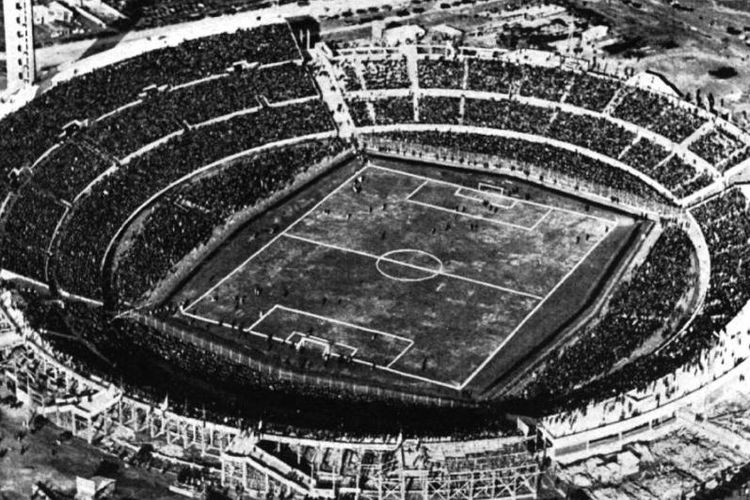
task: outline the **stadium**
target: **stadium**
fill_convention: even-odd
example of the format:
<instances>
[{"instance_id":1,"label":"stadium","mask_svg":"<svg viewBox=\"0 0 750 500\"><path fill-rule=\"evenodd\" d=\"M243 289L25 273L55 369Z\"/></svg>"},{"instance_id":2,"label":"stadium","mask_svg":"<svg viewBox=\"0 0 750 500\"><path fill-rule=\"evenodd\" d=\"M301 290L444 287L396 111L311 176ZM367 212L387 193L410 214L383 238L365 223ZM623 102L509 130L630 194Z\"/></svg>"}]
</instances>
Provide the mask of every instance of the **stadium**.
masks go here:
<instances>
[{"instance_id":1,"label":"stadium","mask_svg":"<svg viewBox=\"0 0 750 500\"><path fill-rule=\"evenodd\" d=\"M3 327L19 333L1 352L5 389L62 428L93 443L104 440L112 451L167 446L236 496L445 500L536 498L554 463L568 463L664 434L680 424L680 414L748 374L747 307L749 296L750 217L742 172L750 163L750 136L735 124L681 98L657 75L642 73L623 79L607 74L592 62L539 51L427 45L336 47L317 41L300 20L279 20L198 38L166 37L127 53L104 53L56 75L48 88L24 100L0 120L0 221Z\"/></svg>"}]
</instances>

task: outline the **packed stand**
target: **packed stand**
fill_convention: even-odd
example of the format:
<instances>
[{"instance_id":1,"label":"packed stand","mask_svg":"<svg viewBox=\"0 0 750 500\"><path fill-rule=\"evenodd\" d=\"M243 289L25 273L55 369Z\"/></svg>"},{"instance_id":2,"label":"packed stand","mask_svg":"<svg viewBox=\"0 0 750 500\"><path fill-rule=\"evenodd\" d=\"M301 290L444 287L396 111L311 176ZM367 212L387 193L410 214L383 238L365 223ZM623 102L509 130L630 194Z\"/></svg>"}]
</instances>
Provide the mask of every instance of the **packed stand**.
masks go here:
<instances>
[{"instance_id":1,"label":"packed stand","mask_svg":"<svg viewBox=\"0 0 750 500\"><path fill-rule=\"evenodd\" d=\"M621 161L648 176L672 192L679 198L686 196L711 183L712 179L710 175L698 172L696 168L688 164L676 154L669 155L668 151L661 146L645 138L641 138L623 154Z\"/></svg>"},{"instance_id":2,"label":"packed stand","mask_svg":"<svg viewBox=\"0 0 750 500\"><path fill-rule=\"evenodd\" d=\"M363 90L362 82L356 70L355 63L356 65L358 61L350 59L344 58L338 61L338 64L343 74L343 78L344 90L349 91L356 91Z\"/></svg>"},{"instance_id":3,"label":"packed stand","mask_svg":"<svg viewBox=\"0 0 750 500\"><path fill-rule=\"evenodd\" d=\"M105 251L117 230L132 212L151 196L175 181L199 168L236 153L277 141L332 130L333 126L328 110L320 100L274 108L265 108L255 113L242 115L187 132L138 157L95 185L90 195L80 201L66 221L55 257L55 276L65 290L87 297L98 299L102 298L100 270Z\"/></svg>"},{"instance_id":4,"label":"packed stand","mask_svg":"<svg viewBox=\"0 0 750 500\"><path fill-rule=\"evenodd\" d=\"M224 76L166 92L158 92L144 98L142 103L127 108L92 125L86 132L89 136L108 151L121 158L148 144L184 128L235 112L260 107L260 97L264 97L271 103L316 95L316 89L310 76L304 68L294 63L280 65L233 73Z\"/></svg>"},{"instance_id":5,"label":"packed stand","mask_svg":"<svg viewBox=\"0 0 750 500\"><path fill-rule=\"evenodd\" d=\"M709 248L711 263L710 282L703 308L678 340L670 343L664 348L650 355L642 357L573 392L569 396L544 398L534 405L549 408L552 403L561 409L569 409L575 406L583 407L592 401L601 401L620 395L629 390L646 390L654 380L683 367L699 370L702 363L701 355L709 349L716 346L718 335L741 310L750 299L750 215L747 200L739 189L734 189L710 200L692 211L702 230ZM676 392L678 388L670 387L668 393Z\"/></svg>"},{"instance_id":6,"label":"packed stand","mask_svg":"<svg viewBox=\"0 0 750 500\"><path fill-rule=\"evenodd\" d=\"M456 125L461 122L461 118L460 107L461 99L452 97L441 97L421 96L419 99L419 122L424 123L447 124Z\"/></svg>"},{"instance_id":7,"label":"packed stand","mask_svg":"<svg viewBox=\"0 0 750 500\"><path fill-rule=\"evenodd\" d=\"M0 258L0 267L40 281L45 281L45 270L46 256L55 228L65 212L65 206L58 202L55 197L31 185L27 184L12 201L2 223L2 236Z\"/></svg>"},{"instance_id":8,"label":"packed stand","mask_svg":"<svg viewBox=\"0 0 750 500\"><path fill-rule=\"evenodd\" d=\"M387 125L407 123L414 123L414 99L410 96L404 97L396 97L377 99L373 100L373 104L375 112L376 125Z\"/></svg>"},{"instance_id":9,"label":"packed stand","mask_svg":"<svg viewBox=\"0 0 750 500\"><path fill-rule=\"evenodd\" d=\"M269 63L302 58L287 24L275 24L187 41L177 46L155 50L96 70L55 86L15 112L0 120L0 157L3 161L0 171L0 179L5 180L12 169L30 165L48 149L55 144L63 126L74 120L93 119L136 100L141 91L152 84L173 86L224 72L234 61L243 60ZM9 187L0 184L0 199Z\"/></svg>"},{"instance_id":10,"label":"packed stand","mask_svg":"<svg viewBox=\"0 0 750 500\"><path fill-rule=\"evenodd\" d=\"M651 177L654 169L656 165L667 159L670 153L662 146L654 142L642 137L624 152L621 158L622 162L638 170Z\"/></svg>"},{"instance_id":11,"label":"packed stand","mask_svg":"<svg viewBox=\"0 0 750 500\"><path fill-rule=\"evenodd\" d=\"M467 125L505 130L510 130L544 136L555 111L549 108L538 107L506 99L492 100L466 99L464 122Z\"/></svg>"},{"instance_id":12,"label":"packed stand","mask_svg":"<svg viewBox=\"0 0 750 500\"><path fill-rule=\"evenodd\" d=\"M593 76L585 73L580 73L575 75L573 83L564 102L579 107L599 112L603 111L621 87L621 84L615 80Z\"/></svg>"},{"instance_id":13,"label":"packed stand","mask_svg":"<svg viewBox=\"0 0 750 500\"><path fill-rule=\"evenodd\" d=\"M421 145L458 152L491 156L510 161L519 163L522 170L526 170L526 165L533 166L566 176L635 195L645 200L660 202L666 201L661 195L636 177L626 172L578 153L545 144L488 135L425 131L423 132L393 132L376 136L399 143Z\"/></svg>"},{"instance_id":14,"label":"packed stand","mask_svg":"<svg viewBox=\"0 0 750 500\"><path fill-rule=\"evenodd\" d=\"M417 68L418 72L419 87L426 89L463 89L465 71L465 64L463 60L458 60L442 59L438 60L432 59L419 59Z\"/></svg>"},{"instance_id":15,"label":"packed stand","mask_svg":"<svg viewBox=\"0 0 750 500\"><path fill-rule=\"evenodd\" d=\"M499 416L494 408L440 408L416 405L395 400L381 400L340 387L302 386L283 380L273 374L254 372L248 365L231 359L229 353L222 355L179 339L127 317L110 318L101 309L75 302L45 301L31 291L24 291L24 314L33 328L62 334L77 341L64 341L60 335L43 335L45 340L60 353L55 357L86 376L96 375L125 389L127 393L156 406L167 400L171 411L190 417L245 428L256 427L261 420L266 431L319 439L382 439L383 435L410 437L449 436L457 439L512 434L514 426ZM301 355L292 349L284 355L294 358Z\"/></svg>"},{"instance_id":16,"label":"packed stand","mask_svg":"<svg viewBox=\"0 0 750 500\"><path fill-rule=\"evenodd\" d=\"M688 147L688 149L715 166L728 159L743 146L741 141L718 128L716 128L691 143Z\"/></svg>"},{"instance_id":17,"label":"packed stand","mask_svg":"<svg viewBox=\"0 0 750 500\"><path fill-rule=\"evenodd\" d=\"M695 175L693 178L682 182L673 192L677 198L682 198L690 195L712 184L716 180L706 171L704 171Z\"/></svg>"},{"instance_id":18,"label":"packed stand","mask_svg":"<svg viewBox=\"0 0 750 500\"><path fill-rule=\"evenodd\" d=\"M517 89L517 82L521 77L521 70L519 66L502 61L479 59L469 59L468 68L468 89L478 91L509 94L513 91Z\"/></svg>"},{"instance_id":19,"label":"packed stand","mask_svg":"<svg viewBox=\"0 0 750 500\"><path fill-rule=\"evenodd\" d=\"M622 97L612 112L612 116L648 129L669 139L676 143L680 143L699 128L706 121L694 112L674 105L667 98L651 92L635 88L629 88Z\"/></svg>"},{"instance_id":20,"label":"packed stand","mask_svg":"<svg viewBox=\"0 0 750 500\"><path fill-rule=\"evenodd\" d=\"M365 60L361 61L362 70L366 88L370 90L388 89L411 88L411 82L409 78L405 59L392 59L373 60Z\"/></svg>"},{"instance_id":21,"label":"packed stand","mask_svg":"<svg viewBox=\"0 0 750 500\"><path fill-rule=\"evenodd\" d=\"M649 253L648 259L634 271L631 278L621 283L610 298L604 315L592 326L588 326L578 334L572 344L564 346L549 354L542 367L534 372L534 381L526 389L535 397L559 396L570 392L571 388L584 384L610 372L617 363L627 359L648 340L657 337L661 340L673 333L673 329L682 312L678 305L689 290L691 279L691 257L693 246L687 234L679 228L667 227Z\"/></svg>"},{"instance_id":22,"label":"packed stand","mask_svg":"<svg viewBox=\"0 0 750 500\"><path fill-rule=\"evenodd\" d=\"M749 159L750 159L750 146L746 146L741 150L734 154L728 161L723 164L719 166L719 170L723 173L732 168Z\"/></svg>"},{"instance_id":23,"label":"packed stand","mask_svg":"<svg viewBox=\"0 0 750 500\"><path fill-rule=\"evenodd\" d=\"M338 139L302 143L292 147L270 150L247 159L243 159L209 176L200 179L168 194L158 202L121 256L116 266L116 288L120 302L134 302L168 274L169 270L194 249L207 242L217 227L226 223L231 216L245 209L256 205L292 184L298 176L320 162L335 155L343 150L345 144Z\"/></svg>"},{"instance_id":24,"label":"packed stand","mask_svg":"<svg viewBox=\"0 0 750 500\"><path fill-rule=\"evenodd\" d=\"M548 137L584 147L615 159L619 157L622 151L634 141L636 135L605 119L591 116L574 114L565 112L559 112L547 132Z\"/></svg>"},{"instance_id":25,"label":"packed stand","mask_svg":"<svg viewBox=\"0 0 750 500\"><path fill-rule=\"evenodd\" d=\"M346 103L353 121L354 125L358 127L374 125L368 106L368 101L360 99L347 99Z\"/></svg>"},{"instance_id":26,"label":"packed stand","mask_svg":"<svg viewBox=\"0 0 750 500\"><path fill-rule=\"evenodd\" d=\"M653 178L658 182L674 193L676 197L680 198L691 194L699 189L706 186L712 182L711 176L707 174L702 175L697 172L696 168L689 164L684 160L675 154L671 158L654 169L653 174Z\"/></svg>"},{"instance_id":27,"label":"packed stand","mask_svg":"<svg viewBox=\"0 0 750 500\"><path fill-rule=\"evenodd\" d=\"M113 165L113 162L97 153L77 139L65 141L33 169L33 182L41 188L53 193L60 199L70 202L101 174Z\"/></svg>"},{"instance_id":28,"label":"packed stand","mask_svg":"<svg viewBox=\"0 0 750 500\"><path fill-rule=\"evenodd\" d=\"M519 93L524 96L536 97L537 98L557 102L561 100L572 78L573 74L566 70L559 68L529 65L521 65L522 75L519 85Z\"/></svg>"}]
</instances>

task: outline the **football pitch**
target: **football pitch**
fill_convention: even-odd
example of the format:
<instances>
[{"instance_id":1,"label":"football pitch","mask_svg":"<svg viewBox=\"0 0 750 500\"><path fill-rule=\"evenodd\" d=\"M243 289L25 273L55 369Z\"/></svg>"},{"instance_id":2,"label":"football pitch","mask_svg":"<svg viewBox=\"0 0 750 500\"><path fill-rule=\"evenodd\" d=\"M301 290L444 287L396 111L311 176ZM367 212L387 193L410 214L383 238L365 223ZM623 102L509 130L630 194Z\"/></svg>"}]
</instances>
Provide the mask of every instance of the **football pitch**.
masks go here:
<instances>
[{"instance_id":1,"label":"football pitch","mask_svg":"<svg viewBox=\"0 0 750 500\"><path fill-rule=\"evenodd\" d=\"M248 335L335 357L346 357L357 363L408 378L455 389L465 388L611 232L618 220L515 197L488 181L470 187L369 163L328 194L322 200L183 309L183 315L205 323L230 327L240 335Z\"/></svg>"}]
</instances>

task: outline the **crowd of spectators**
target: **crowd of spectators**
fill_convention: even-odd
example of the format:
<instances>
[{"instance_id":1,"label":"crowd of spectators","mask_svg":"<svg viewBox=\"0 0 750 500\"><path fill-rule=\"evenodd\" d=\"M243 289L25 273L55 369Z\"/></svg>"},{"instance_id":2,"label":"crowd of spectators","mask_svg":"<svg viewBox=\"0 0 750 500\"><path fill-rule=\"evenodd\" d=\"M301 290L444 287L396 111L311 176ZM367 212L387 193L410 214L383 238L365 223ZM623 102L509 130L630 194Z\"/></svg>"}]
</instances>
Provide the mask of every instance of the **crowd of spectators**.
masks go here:
<instances>
[{"instance_id":1,"label":"crowd of spectators","mask_svg":"<svg viewBox=\"0 0 750 500\"><path fill-rule=\"evenodd\" d=\"M5 181L12 169L30 165L56 142L63 126L73 120L95 118L137 99L138 94L149 85L177 85L223 72L235 61L243 60L269 63L301 58L288 24L274 24L187 41L177 46L155 50L121 62L95 70L53 87L20 109L0 120L0 156L3 160L0 170L0 198L4 197L7 186Z\"/></svg>"},{"instance_id":2,"label":"crowd of spectators","mask_svg":"<svg viewBox=\"0 0 750 500\"><path fill-rule=\"evenodd\" d=\"M227 74L220 77L170 91L160 92L144 97L142 102L96 122L87 130L87 134L96 142L118 157L123 157L154 141L186 127L238 111L261 106L261 97L272 103L317 95L315 85L305 68L295 63L287 63L279 65Z\"/></svg>"},{"instance_id":3,"label":"crowd of spectators","mask_svg":"<svg viewBox=\"0 0 750 500\"><path fill-rule=\"evenodd\" d=\"M678 197L682 197L687 196L711 183L713 179L708 173L698 173L695 168L679 156L675 154L665 162L655 168L650 175L658 182L665 186Z\"/></svg>"},{"instance_id":4,"label":"crowd of spectators","mask_svg":"<svg viewBox=\"0 0 750 500\"><path fill-rule=\"evenodd\" d=\"M634 87L628 89L622 96L612 112L613 116L634 124L638 125L664 136L676 143L680 143L699 128L706 121L693 111L677 106L664 96Z\"/></svg>"},{"instance_id":5,"label":"crowd of spectators","mask_svg":"<svg viewBox=\"0 0 750 500\"><path fill-rule=\"evenodd\" d=\"M584 406L592 401L602 401L633 389L644 390L656 379L671 373L679 367L698 368L701 363L701 354L716 346L718 335L740 311L750 299L750 213L747 200L739 189L733 189L695 208L692 212L698 222L708 244L711 261L710 283L702 310L687 327L679 339L652 353L615 369L599 379L560 397L556 395L540 398L532 404L536 408L546 408L548 412L555 407L560 410ZM586 365L593 362L590 358L586 358ZM669 391L677 391L673 386Z\"/></svg>"},{"instance_id":6,"label":"crowd of spectators","mask_svg":"<svg viewBox=\"0 0 750 500\"><path fill-rule=\"evenodd\" d=\"M606 119L590 116L574 114L560 111L547 131L549 137L580 146L616 159L624 149L632 143L636 135L630 132Z\"/></svg>"},{"instance_id":7,"label":"crowd of spectators","mask_svg":"<svg viewBox=\"0 0 750 500\"><path fill-rule=\"evenodd\" d=\"M54 229L65 210L65 206L58 202L55 197L28 183L11 203L10 209L5 217L3 227L4 236L12 239L23 246L42 249L46 251Z\"/></svg>"},{"instance_id":8,"label":"crowd of spectators","mask_svg":"<svg viewBox=\"0 0 750 500\"><path fill-rule=\"evenodd\" d=\"M396 97L377 99L372 101L374 107L376 123L378 125L386 125L408 123L412 123L415 121L414 112L414 100L412 96L406 96L402 97Z\"/></svg>"},{"instance_id":9,"label":"crowd of spectators","mask_svg":"<svg viewBox=\"0 0 750 500\"><path fill-rule=\"evenodd\" d=\"M643 173L674 193L676 197L681 198L690 194L713 182L713 178L707 172L699 173L696 168L688 163L676 154L669 156L669 152L661 146L645 138L641 138L622 155L622 162Z\"/></svg>"},{"instance_id":10,"label":"crowd of spectators","mask_svg":"<svg viewBox=\"0 0 750 500\"><path fill-rule=\"evenodd\" d=\"M688 149L715 166L728 159L743 146L742 142L738 139L719 128L715 128L691 143L688 147Z\"/></svg>"},{"instance_id":11,"label":"crowd of spectators","mask_svg":"<svg viewBox=\"0 0 750 500\"><path fill-rule=\"evenodd\" d=\"M462 59L458 58L424 59L417 60L417 74L419 86L426 89L463 89L466 81L466 88L470 90L506 94L517 94L557 102L563 100L567 103L595 111L602 111L622 85L615 80L582 73L574 73L562 68L522 64L491 59L473 58ZM367 61L368 73L377 75L375 87L367 82L368 89L381 88L405 88L409 86L405 65L399 60L387 60ZM359 80L353 66L356 62L345 58L339 65L346 75L347 90L360 90Z\"/></svg>"},{"instance_id":12,"label":"crowd of spectators","mask_svg":"<svg viewBox=\"0 0 750 500\"><path fill-rule=\"evenodd\" d=\"M199 168L236 153L277 141L332 130L333 126L328 110L321 101L315 100L287 106L264 108L257 112L243 115L188 131L143 154L96 184L89 195L79 201L66 221L55 249L54 268L55 278L67 291L91 298L99 299L103 298L100 273L105 252L118 229L132 213L151 196L175 181Z\"/></svg>"},{"instance_id":13,"label":"crowd of spectators","mask_svg":"<svg viewBox=\"0 0 750 500\"><path fill-rule=\"evenodd\" d=\"M347 99L346 102L347 105L354 124L356 127L370 126L375 125L368 109L368 101L361 99Z\"/></svg>"},{"instance_id":14,"label":"crowd of spectators","mask_svg":"<svg viewBox=\"0 0 750 500\"><path fill-rule=\"evenodd\" d=\"M419 99L419 121L423 123L447 124L456 125L461 122L460 98L450 97L443 97L421 96Z\"/></svg>"},{"instance_id":15,"label":"crowd of spectators","mask_svg":"<svg viewBox=\"0 0 750 500\"><path fill-rule=\"evenodd\" d=\"M669 156L669 152L665 148L654 142L642 137L624 152L620 158L622 162L633 167L647 175L651 176L651 173L656 166L658 164Z\"/></svg>"},{"instance_id":16,"label":"crowd of spectators","mask_svg":"<svg viewBox=\"0 0 750 500\"><path fill-rule=\"evenodd\" d=\"M710 173L704 171L697 174L692 178L686 181L683 181L673 192L677 198L682 198L691 195L712 184L715 180Z\"/></svg>"},{"instance_id":17,"label":"crowd of spectators","mask_svg":"<svg viewBox=\"0 0 750 500\"><path fill-rule=\"evenodd\" d=\"M431 436L464 438L513 433L513 425L493 408L441 408L408 403L404 401L378 399L340 387L309 386L303 387L270 374L254 371L247 365L145 325L131 317L112 317L99 308L76 302L45 301L32 291L25 290L24 314L33 328L64 335L43 335L45 340L61 354L55 357L85 375L96 375L115 384L156 407L167 401L170 410L182 415L243 428L255 428L262 420L264 431L312 438L381 439L384 435L427 438ZM288 356L298 356L292 348Z\"/></svg>"},{"instance_id":18,"label":"crowd of spectators","mask_svg":"<svg viewBox=\"0 0 750 500\"><path fill-rule=\"evenodd\" d=\"M419 59L417 67L419 84L420 88L429 89L462 89L464 84L465 70L465 61L458 59L443 59L439 60L429 59Z\"/></svg>"},{"instance_id":19,"label":"crowd of spectators","mask_svg":"<svg viewBox=\"0 0 750 500\"><path fill-rule=\"evenodd\" d=\"M364 80L367 90L410 88L411 84L405 59L390 59L368 60L361 61L362 73Z\"/></svg>"},{"instance_id":20,"label":"crowd of spectators","mask_svg":"<svg viewBox=\"0 0 750 500\"><path fill-rule=\"evenodd\" d=\"M610 120L522 103L513 98L485 99L466 98L464 116L460 112L460 98L420 97L419 122L439 124L458 124L516 131L544 136L579 146L617 159L652 178L679 197L684 197L710 184L713 180L710 174L702 172L680 157L674 156L664 163L670 152L659 145L643 138L634 143L636 135ZM477 58L462 59L418 59L417 64L419 85L426 88L463 89L465 76L468 77L468 90L474 90L535 97L551 101L564 101L579 107L601 111L614 99L622 84L615 80L585 73L573 73L561 68L537 66ZM696 112L676 105L664 96L637 88L626 88L614 107L613 116L649 129L679 144L705 122ZM741 146L741 142L716 128L693 143L691 149L714 164L724 161L721 168L728 168L745 158L736 153ZM400 78L407 78L403 59L366 60L369 74L377 74L377 88L403 88L408 84ZM408 97L375 101L376 124L413 123ZM354 111L355 126L371 125L365 105L361 103Z\"/></svg>"},{"instance_id":21,"label":"crowd of spectators","mask_svg":"<svg viewBox=\"0 0 750 500\"><path fill-rule=\"evenodd\" d=\"M517 89L517 82L521 76L521 71L518 65L502 61L478 59L469 59L468 68L469 73L468 78L468 89L472 90L508 94Z\"/></svg>"},{"instance_id":22,"label":"crowd of spectators","mask_svg":"<svg viewBox=\"0 0 750 500\"><path fill-rule=\"evenodd\" d=\"M363 90L362 82L357 72L355 64L357 64L356 60L345 58L338 60L338 66L342 69L344 89L347 91L356 91Z\"/></svg>"},{"instance_id":23,"label":"crowd of spectators","mask_svg":"<svg viewBox=\"0 0 750 500\"><path fill-rule=\"evenodd\" d=\"M736 153L726 162L718 167L722 173L725 172L731 168L734 167L747 160L750 159L750 146L746 146L741 150Z\"/></svg>"},{"instance_id":24,"label":"crowd of spectators","mask_svg":"<svg viewBox=\"0 0 750 500\"><path fill-rule=\"evenodd\" d=\"M550 101L558 102L562 99L573 76L571 72L560 68L543 66L527 65L521 65L522 78L519 84L519 93L524 96L534 97Z\"/></svg>"},{"instance_id":25,"label":"crowd of spectators","mask_svg":"<svg viewBox=\"0 0 750 500\"><path fill-rule=\"evenodd\" d=\"M134 302L168 274L169 270L194 249L207 242L217 227L221 227L233 215L249 207L254 206L290 185L296 177L312 166L342 151L345 145L340 139L306 142L290 147L270 150L238 161L209 176L204 177L177 189L158 201L116 264L115 288L120 302Z\"/></svg>"},{"instance_id":26,"label":"crowd of spectators","mask_svg":"<svg viewBox=\"0 0 750 500\"><path fill-rule=\"evenodd\" d=\"M0 242L1 249L0 254L0 267L37 280L44 281L46 257L49 245L55 228L65 212L65 206L58 202L54 196L28 183L10 203L3 221Z\"/></svg>"},{"instance_id":27,"label":"crowd of spectators","mask_svg":"<svg viewBox=\"0 0 750 500\"><path fill-rule=\"evenodd\" d=\"M33 171L33 182L41 188L54 194L58 199L70 202L98 176L113 164L109 159L98 154L75 139L69 139L64 142L36 166Z\"/></svg>"},{"instance_id":28,"label":"crowd of spectators","mask_svg":"<svg viewBox=\"0 0 750 500\"><path fill-rule=\"evenodd\" d=\"M591 110L602 112L621 87L621 85L618 81L608 78L592 76L586 73L577 73L574 78L573 83L564 101L569 104Z\"/></svg>"},{"instance_id":29,"label":"crowd of spectators","mask_svg":"<svg viewBox=\"0 0 750 500\"><path fill-rule=\"evenodd\" d=\"M528 171L527 166L548 170L552 174L560 174L589 183L638 196L645 200L664 202L664 197L636 177L622 170L575 152L541 143L488 135L427 131L419 132L395 132L378 135L382 138L407 145L422 145L434 148L439 148L458 154L471 154L486 155L517 163L522 171Z\"/></svg>"},{"instance_id":30,"label":"crowd of spectators","mask_svg":"<svg viewBox=\"0 0 750 500\"><path fill-rule=\"evenodd\" d=\"M676 322L684 312L679 305L681 299L689 292L692 275L691 266L692 243L685 232L678 227L667 227L654 245L646 261L637 268L629 279L620 283L607 304L605 313L596 322L577 334L574 342L549 354L543 366L534 372L534 382L526 389L535 397L559 396L570 392L571 388L584 384L609 372L619 362L628 358L649 339L665 337L673 333Z\"/></svg>"},{"instance_id":31,"label":"crowd of spectators","mask_svg":"<svg viewBox=\"0 0 750 500\"><path fill-rule=\"evenodd\" d=\"M464 124L474 126L516 131L544 136L554 114L554 110L550 108L539 107L507 99L491 100L467 99L465 103Z\"/></svg>"}]
</instances>

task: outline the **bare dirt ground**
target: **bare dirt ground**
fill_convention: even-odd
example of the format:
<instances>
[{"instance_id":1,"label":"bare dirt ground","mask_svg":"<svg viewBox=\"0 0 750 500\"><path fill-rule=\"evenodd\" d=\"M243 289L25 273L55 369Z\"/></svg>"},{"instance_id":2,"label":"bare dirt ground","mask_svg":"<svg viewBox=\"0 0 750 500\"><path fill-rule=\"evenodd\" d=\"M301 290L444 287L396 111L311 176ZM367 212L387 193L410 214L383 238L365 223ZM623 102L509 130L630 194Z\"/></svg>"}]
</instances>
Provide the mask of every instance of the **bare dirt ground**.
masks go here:
<instances>
[{"instance_id":1,"label":"bare dirt ground","mask_svg":"<svg viewBox=\"0 0 750 500\"><path fill-rule=\"evenodd\" d=\"M704 97L713 94L717 105L723 104L729 110L735 113L735 118L747 125L750 116L745 116L750 109L750 49L741 38L743 32L750 37L750 18L750 4L732 0L685 0L680 2L682 8L672 7L664 0L622 1L604 0L584 1L575 0L572 4L581 7L586 7L603 16L610 28L610 33L626 39L637 40L636 48L614 56L637 70L650 70L665 75L683 94L693 96L699 90ZM727 78L712 76L709 72L724 67L732 67L738 75ZM728 6L733 6L744 10L734 10Z\"/></svg>"},{"instance_id":2,"label":"bare dirt ground","mask_svg":"<svg viewBox=\"0 0 750 500\"><path fill-rule=\"evenodd\" d=\"M10 500L29 499L36 484L41 483L55 491L72 497L75 492L76 476L91 477L99 471L103 460L110 464L108 476L116 479L117 485L114 497L119 499L132 498L142 500L169 500L182 498L168 490L168 480L157 473L131 467L79 439L59 440L63 431L49 424L33 434L24 430L25 413L20 410L12 410L3 405L0 409L0 450L8 448L7 453L0 458L0 498ZM18 440L19 433L26 433L22 440Z\"/></svg>"}]
</instances>

